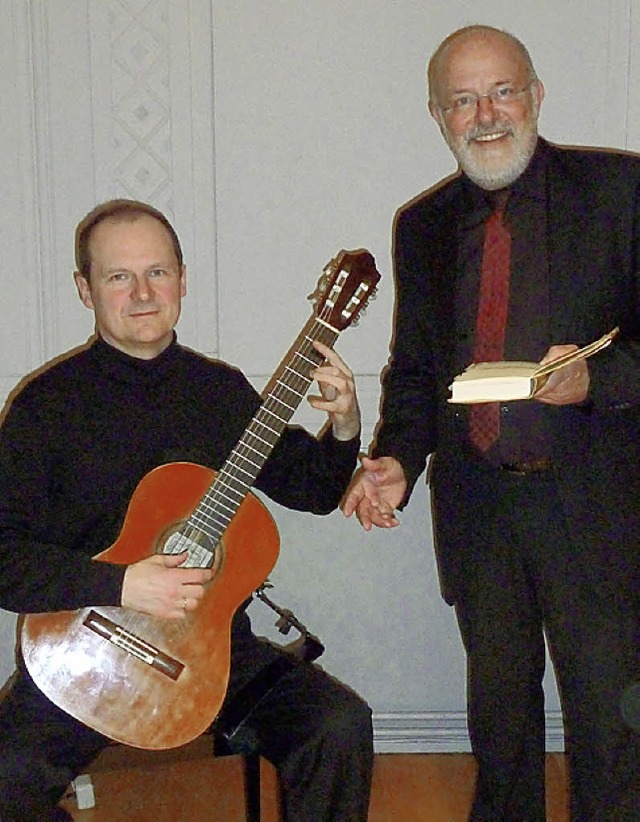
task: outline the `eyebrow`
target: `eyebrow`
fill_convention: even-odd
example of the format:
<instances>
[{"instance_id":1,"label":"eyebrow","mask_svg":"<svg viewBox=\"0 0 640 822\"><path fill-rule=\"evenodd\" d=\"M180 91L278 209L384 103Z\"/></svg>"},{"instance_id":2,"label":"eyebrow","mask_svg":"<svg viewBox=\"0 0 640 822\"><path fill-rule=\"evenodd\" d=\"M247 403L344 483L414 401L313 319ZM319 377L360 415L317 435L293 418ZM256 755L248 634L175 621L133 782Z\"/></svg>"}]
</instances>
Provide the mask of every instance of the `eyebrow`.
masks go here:
<instances>
[{"instance_id":1,"label":"eyebrow","mask_svg":"<svg viewBox=\"0 0 640 822\"><path fill-rule=\"evenodd\" d=\"M493 89L494 88L505 85L515 82L513 78L509 79L503 79L495 81L492 85ZM471 89L467 88L463 88L457 89L451 92L453 95L458 94L469 93Z\"/></svg>"},{"instance_id":2,"label":"eyebrow","mask_svg":"<svg viewBox=\"0 0 640 822\"><path fill-rule=\"evenodd\" d=\"M143 270L148 271L159 269L168 270L172 268L180 269L180 266L177 260L171 263L157 261L150 264ZM121 272L135 273L136 272L125 265L120 266L116 265L107 267L102 271L106 274Z\"/></svg>"}]
</instances>

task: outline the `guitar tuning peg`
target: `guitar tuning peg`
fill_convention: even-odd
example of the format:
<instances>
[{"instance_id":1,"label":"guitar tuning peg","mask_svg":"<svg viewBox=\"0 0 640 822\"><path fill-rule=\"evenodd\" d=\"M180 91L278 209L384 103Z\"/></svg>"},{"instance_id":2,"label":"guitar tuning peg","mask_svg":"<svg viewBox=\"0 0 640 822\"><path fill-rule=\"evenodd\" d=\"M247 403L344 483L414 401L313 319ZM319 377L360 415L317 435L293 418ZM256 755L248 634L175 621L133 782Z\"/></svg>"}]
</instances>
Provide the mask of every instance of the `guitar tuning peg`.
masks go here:
<instances>
[{"instance_id":1,"label":"guitar tuning peg","mask_svg":"<svg viewBox=\"0 0 640 822\"><path fill-rule=\"evenodd\" d=\"M311 301L315 307L318 305L320 298L326 292L329 280L325 274L322 274L319 278L317 282L315 290L307 296L307 300Z\"/></svg>"},{"instance_id":2,"label":"guitar tuning peg","mask_svg":"<svg viewBox=\"0 0 640 822\"><path fill-rule=\"evenodd\" d=\"M324 276L328 279L334 275L338 268L339 262L339 257L335 257L330 260L324 267L323 272Z\"/></svg>"}]
</instances>

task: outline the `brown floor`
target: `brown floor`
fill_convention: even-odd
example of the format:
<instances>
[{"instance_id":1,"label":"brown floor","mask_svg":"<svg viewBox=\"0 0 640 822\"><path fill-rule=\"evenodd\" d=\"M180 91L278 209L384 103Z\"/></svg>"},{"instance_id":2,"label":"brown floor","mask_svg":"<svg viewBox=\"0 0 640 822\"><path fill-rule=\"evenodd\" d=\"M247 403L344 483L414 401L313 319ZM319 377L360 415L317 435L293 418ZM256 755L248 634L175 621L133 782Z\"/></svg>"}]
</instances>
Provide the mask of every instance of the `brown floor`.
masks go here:
<instances>
[{"instance_id":1,"label":"brown floor","mask_svg":"<svg viewBox=\"0 0 640 822\"><path fill-rule=\"evenodd\" d=\"M466 822L469 813L475 776L475 764L470 754L387 754L376 756L369 822ZM567 807L566 778L564 758L561 754L547 755L547 822L569 822Z\"/></svg>"},{"instance_id":2,"label":"brown floor","mask_svg":"<svg viewBox=\"0 0 640 822\"><path fill-rule=\"evenodd\" d=\"M162 755L143 756L133 767L123 768L117 757L104 757L91 769L97 807L79 811L74 800L69 798L63 804L79 822L245 822L242 783L242 761L237 757L212 758L201 750L193 750L190 758L164 762ZM369 822L465 822L469 809L475 773L473 758L467 754L377 754L375 761L372 797ZM564 758L560 753L547 756L548 822L568 822ZM277 807L275 772L266 762L262 765L263 822L280 822Z\"/></svg>"}]
</instances>

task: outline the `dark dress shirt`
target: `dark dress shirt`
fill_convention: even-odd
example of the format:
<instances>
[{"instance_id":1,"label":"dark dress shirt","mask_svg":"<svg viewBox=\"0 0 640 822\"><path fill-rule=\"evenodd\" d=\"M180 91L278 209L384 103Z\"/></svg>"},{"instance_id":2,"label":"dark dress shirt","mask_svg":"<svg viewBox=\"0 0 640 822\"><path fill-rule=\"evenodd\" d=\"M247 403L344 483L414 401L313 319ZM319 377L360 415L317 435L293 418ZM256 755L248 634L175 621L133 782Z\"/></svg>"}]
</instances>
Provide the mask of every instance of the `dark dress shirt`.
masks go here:
<instances>
[{"instance_id":1,"label":"dark dress shirt","mask_svg":"<svg viewBox=\"0 0 640 822\"><path fill-rule=\"evenodd\" d=\"M551 344L549 325L550 310L549 301L546 196L546 148L541 144L523 175L505 192L508 196L505 210L504 221L511 234L510 275L510 293L505 341L504 360L540 361ZM460 281L455 308L458 346L455 355L457 370L462 371L473 359L474 336L480 284L485 221L493 209L497 192L486 192L465 177L463 192L465 202L464 217L458 226L458 264ZM515 401L501 404L500 437L486 454L486 459L495 464L529 461L550 455L550 436L545 421L545 409L534 401Z\"/></svg>"}]
</instances>

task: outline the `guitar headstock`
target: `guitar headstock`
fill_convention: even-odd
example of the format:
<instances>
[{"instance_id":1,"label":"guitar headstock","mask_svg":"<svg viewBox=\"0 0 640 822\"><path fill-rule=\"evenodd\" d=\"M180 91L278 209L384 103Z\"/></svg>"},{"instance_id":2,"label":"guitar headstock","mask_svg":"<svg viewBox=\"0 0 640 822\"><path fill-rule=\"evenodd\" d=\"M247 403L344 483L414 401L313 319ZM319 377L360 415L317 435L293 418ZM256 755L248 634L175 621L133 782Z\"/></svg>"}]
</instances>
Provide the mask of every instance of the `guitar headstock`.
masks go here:
<instances>
[{"instance_id":1,"label":"guitar headstock","mask_svg":"<svg viewBox=\"0 0 640 822\"><path fill-rule=\"evenodd\" d=\"M375 260L369 252L363 249L352 251L342 251L325 266L315 293L310 296L314 303L316 315L337 330L342 331L350 325L356 325L370 299L375 299L376 287L381 277L375 266Z\"/></svg>"}]
</instances>

